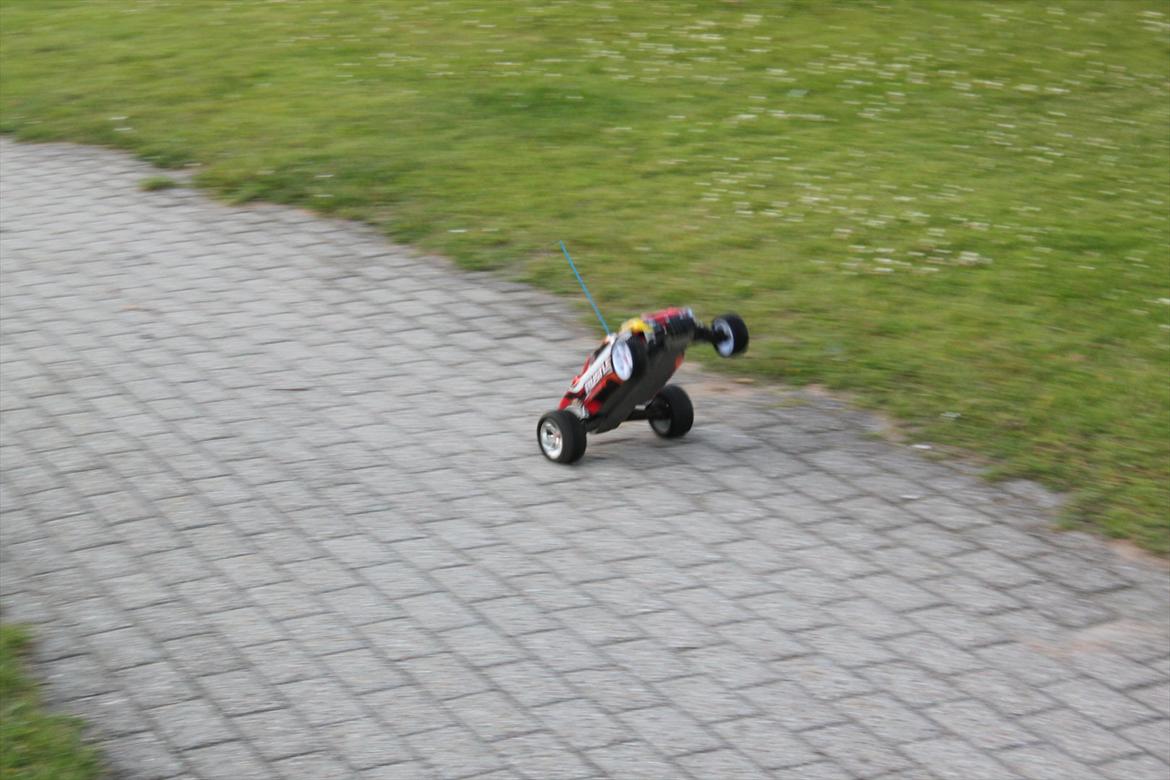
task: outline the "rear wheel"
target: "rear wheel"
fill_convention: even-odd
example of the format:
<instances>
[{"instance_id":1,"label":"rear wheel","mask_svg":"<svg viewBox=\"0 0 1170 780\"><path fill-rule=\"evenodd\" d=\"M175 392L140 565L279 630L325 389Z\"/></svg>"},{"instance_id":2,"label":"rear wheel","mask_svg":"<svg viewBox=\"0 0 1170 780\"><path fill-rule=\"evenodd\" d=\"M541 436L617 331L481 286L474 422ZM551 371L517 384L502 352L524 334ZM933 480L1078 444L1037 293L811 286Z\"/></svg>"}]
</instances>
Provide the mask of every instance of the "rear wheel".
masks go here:
<instances>
[{"instance_id":1,"label":"rear wheel","mask_svg":"<svg viewBox=\"0 0 1170 780\"><path fill-rule=\"evenodd\" d=\"M747 349L749 338L748 329L742 318L735 314L726 314L714 319L712 323L712 330L715 335L714 345L718 353L723 357L730 357L743 352Z\"/></svg>"},{"instance_id":2,"label":"rear wheel","mask_svg":"<svg viewBox=\"0 0 1170 780\"><path fill-rule=\"evenodd\" d=\"M664 438L676 438L684 435L693 427L694 415L693 405L687 393L678 385L667 385L657 394L651 404L662 412L661 416L652 417L649 422L651 427L656 434Z\"/></svg>"},{"instance_id":3,"label":"rear wheel","mask_svg":"<svg viewBox=\"0 0 1170 780\"><path fill-rule=\"evenodd\" d=\"M564 410L556 410L547 413L540 418L537 428L537 440L542 452L549 460L560 463L573 463L582 457L586 448L586 433L580 418L571 412Z\"/></svg>"}]
</instances>

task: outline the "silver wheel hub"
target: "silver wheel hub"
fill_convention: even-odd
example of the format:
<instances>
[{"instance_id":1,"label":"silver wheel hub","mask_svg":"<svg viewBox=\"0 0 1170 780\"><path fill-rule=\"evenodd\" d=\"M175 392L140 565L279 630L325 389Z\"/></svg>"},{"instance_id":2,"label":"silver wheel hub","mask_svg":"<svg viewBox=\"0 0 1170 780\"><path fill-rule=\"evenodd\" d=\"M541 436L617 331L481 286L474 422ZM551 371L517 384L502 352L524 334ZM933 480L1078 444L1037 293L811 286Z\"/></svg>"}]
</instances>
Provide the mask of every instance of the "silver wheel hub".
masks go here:
<instances>
[{"instance_id":1,"label":"silver wheel hub","mask_svg":"<svg viewBox=\"0 0 1170 780\"><path fill-rule=\"evenodd\" d=\"M666 418L654 418L649 421L652 429L659 433L664 435L669 432L672 422L672 411L669 404L665 403L665 399L659 399L663 405L667 414Z\"/></svg>"},{"instance_id":2,"label":"silver wheel hub","mask_svg":"<svg viewBox=\"0 0 1170 780\"><path fill-rule=\"evenodd\" d=\"M556 424L550 420L542 423L539 433L540 446L546 455L554 459L560 456L563 448L563 436L561 430Z\"/></svg>"},{"instance_id":3,"label":"silver wheel hub","mask_svg":"<svg viewBox=\"0 0 1170 780\"><path fill-rule=\"evenodd\" d=\"M730 356L734 347L734 336L729 325L725 322L720 321L715 323L713 329L718 336L715 346L717 351L721 356L726 357Z\"/></svg>"}]
</instances>

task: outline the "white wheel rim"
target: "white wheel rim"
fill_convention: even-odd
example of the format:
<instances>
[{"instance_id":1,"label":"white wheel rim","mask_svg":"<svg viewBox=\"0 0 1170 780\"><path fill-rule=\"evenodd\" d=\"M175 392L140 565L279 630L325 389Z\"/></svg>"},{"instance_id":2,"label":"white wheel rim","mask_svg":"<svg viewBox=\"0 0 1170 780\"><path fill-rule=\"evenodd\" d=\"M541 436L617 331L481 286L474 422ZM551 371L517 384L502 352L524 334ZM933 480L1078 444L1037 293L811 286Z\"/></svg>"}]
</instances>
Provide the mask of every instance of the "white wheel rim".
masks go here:
<instances>
[{"instance_id":1,"label":"white wheel rim","mask_svg":"<svg viewBox=\"0 0 1170 780\"><path fill-rule=\"evenodd\" d=\"M721 336L716 342L715 346L719 354L724 357L730 357L734 348L734 336L730 327L725 321L719 321L714 324L713 330Z\"/></svg>"},{"instance_id":2,"label":"white wheel rim","mask_svg":"<svg viewBox=\"0 0 1170 780\"><path fill-rule=\"evenodd\" d=\"M611 352L614 371L622 381L628 380L632 374L634 366L632 351L627 341L619 341L614 344Z\"/></svg>"},{"instance_id":3,"label":"white wheel rim","mask_svg":"<svg viewBox=\"0 0 1170 780\"><path fill-rule=\"evenodd\" d=\"M559 457L563 449L563 438L561 430L555 423L550 420L546 420L541 424L539 434L539 439L542 450L548 457L555 459Z\"/></svg>"}]
</instances>

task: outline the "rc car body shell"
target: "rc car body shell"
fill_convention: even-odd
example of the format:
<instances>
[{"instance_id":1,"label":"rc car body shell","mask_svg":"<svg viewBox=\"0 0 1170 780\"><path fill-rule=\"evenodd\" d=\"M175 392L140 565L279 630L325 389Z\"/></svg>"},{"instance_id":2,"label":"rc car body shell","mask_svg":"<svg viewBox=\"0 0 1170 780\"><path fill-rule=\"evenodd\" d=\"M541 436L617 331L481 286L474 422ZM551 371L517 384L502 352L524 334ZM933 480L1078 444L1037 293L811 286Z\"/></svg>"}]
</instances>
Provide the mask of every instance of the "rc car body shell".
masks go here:
<instances>
[{"instance_id":1,"label":"rc car body shell","mask_svg":"<svg viewBox=\"0 0 1170 780\"><path fill-rule=\"evenodd\" d=\"M650 402L683 362L686 348L694 339L698 325L690 309L670 308L627 321L617 332L609 335L588 359L560 402L559 408L574 411L586 424L586 430L597 433L611 430L627 419L636 407Z\"/></svg>"},{"instance_id":2,"label":"rc car body shell","mask_svg":"<svg viewBox=\"0 0 1170 780\"><path fill-rule=\"evenodd\" d=\"M572 463L579 459L586 450L586 435L608 431L629 420L647 420L656 434L664 438L678 438L690 430L693 420L693 405L682 387L667 384L684 360L686 348L695 341L710 342L721 356L728 357L742 352L747 348L748 332L742 319L732 313L716 318L710 328L696 320L692 311L685 308L669 308L629 320L615 333L609 334L586 361L581 371L573 380L556 409L543 415L537 425L537 441L544 455L553 462Z\"/></svg>"}]
</instances>

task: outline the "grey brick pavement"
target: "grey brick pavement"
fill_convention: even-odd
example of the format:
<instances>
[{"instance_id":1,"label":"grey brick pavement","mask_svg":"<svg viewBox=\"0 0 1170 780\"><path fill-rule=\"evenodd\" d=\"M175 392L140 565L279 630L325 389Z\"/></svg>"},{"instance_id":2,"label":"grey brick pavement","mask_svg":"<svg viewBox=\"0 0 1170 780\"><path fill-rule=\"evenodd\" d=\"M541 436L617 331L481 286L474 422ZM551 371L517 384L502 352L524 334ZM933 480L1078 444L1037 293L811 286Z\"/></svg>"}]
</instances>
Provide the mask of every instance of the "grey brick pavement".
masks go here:
<instances>
[{"instance_id":1,"label":"grey brick pavement","mask_svg":"<svg viewBox=\"0 0 1170 780\"><path fill-rule=\"evenodd\" d=\"M1170 772L1170 598L1165 567L1118 553L1097 539L1048 530L1050 497L1028 485L987 486L962 469L872 437L874 421L818 396L727 383L686 370L699 421L686 441L665 443L637 425L595 439L578 468L554 467L538 455L532 430L593 344L561 300L389 245L368 229L277 207L225 208L185 188L145 194L137 186L152 170L117 153L63 145L0 144L2 213L2 563L0 587L6 618L35 624L38 667L55 706L86 716L120 778L966 778L1163 778Z\"/></svg>"}]
</instances>

